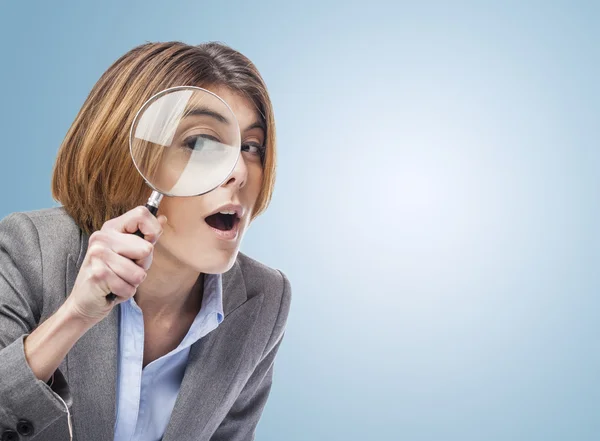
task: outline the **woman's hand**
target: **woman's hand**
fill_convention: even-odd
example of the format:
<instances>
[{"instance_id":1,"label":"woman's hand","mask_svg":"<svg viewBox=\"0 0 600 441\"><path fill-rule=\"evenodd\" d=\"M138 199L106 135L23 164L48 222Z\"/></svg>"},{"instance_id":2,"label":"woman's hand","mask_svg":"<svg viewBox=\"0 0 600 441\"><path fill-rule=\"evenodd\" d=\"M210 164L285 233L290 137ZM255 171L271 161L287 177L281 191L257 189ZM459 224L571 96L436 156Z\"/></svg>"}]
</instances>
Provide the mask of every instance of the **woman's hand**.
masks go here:
<instances>
[{"instance_id":1,"label":"woman's hand","mask_svg":"<svg viewBox=\"0 0 600 441\"><path fill-rule=\"evenodd\" d=\"M115 305L127 300L135 294L138 287L146 277L146 273L152 262L154 245L162 233L166 220L165 216L154 217L145 206L139 206L118 217L105 222L101 228L90 236L87 252L71 293L64 305L69 311L87 322L92 326L106 317ZM117 296L114 301L108 301L106 297L111 292ZM144 239L132 234L139 229L144 234Z\"/></svg>"},{"instance_id":2,"label":"woman's hand","mask_svg":"<svg viewBox=\"0 0 600 441\"><path fill-rule=\"evenodd\" d=\"M124 301L134 295L139 285L144 279L152 261L153 246L161 235L163 226L166 222L166 216L155 218L146 207L141 206L105 223L100 230L93 233L90 237L87 252L71 293L63 305L52 315L26 337L24 341L24 350L26 359L36 377L41 380L48 381L68 352L84 333L108 315L114 305ZM118 297L113 301L108 301L105 296L112 292ZM132 234L139 229L145 235L144 239Z\"/></svg>"}]
</instances>

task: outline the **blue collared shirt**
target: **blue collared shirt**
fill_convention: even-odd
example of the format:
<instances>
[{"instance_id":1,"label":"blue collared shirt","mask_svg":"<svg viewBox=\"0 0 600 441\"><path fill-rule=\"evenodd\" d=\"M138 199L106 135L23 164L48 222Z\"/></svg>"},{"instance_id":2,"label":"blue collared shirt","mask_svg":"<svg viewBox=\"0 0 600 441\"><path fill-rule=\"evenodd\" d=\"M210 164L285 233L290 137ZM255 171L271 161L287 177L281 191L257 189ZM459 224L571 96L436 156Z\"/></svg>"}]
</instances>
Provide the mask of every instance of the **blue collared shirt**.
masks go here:
<instances>
[{"instance_id":1,"label":"blue collared shirt","mask_svg":"<svg viewBox=\"0 0 600 441\"><path fill-rule=\"evenodd\" d=\"M142 312L133 298L120 304L120 314L118 368L116 404L116 421L114 431L114 441L157 441L161 439L167 426L180 388L187 362L191 345L216 328L223 321L222 290L222 274L204 274L204 289L201 307L188 332L176 349L153 361L143 368L144 325Z\"/></svg>"}]
</instances>

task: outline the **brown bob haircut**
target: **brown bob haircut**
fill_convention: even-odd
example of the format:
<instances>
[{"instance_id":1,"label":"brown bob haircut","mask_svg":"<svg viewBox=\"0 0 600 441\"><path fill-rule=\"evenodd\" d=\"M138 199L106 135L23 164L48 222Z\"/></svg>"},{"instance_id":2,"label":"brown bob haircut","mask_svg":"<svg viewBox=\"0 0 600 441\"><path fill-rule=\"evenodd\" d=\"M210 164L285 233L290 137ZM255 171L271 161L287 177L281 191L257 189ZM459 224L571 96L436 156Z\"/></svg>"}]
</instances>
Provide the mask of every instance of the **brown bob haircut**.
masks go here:
<instances>
[{"instance_id":1,"label":"brown bob haircut","mask_svg":"<svg viewBox=\"0 0 600 441\"><path fill-rule=\"evenodd\" d=\"M275 130L273 110L266 86L256 67L248 58L224 44L212 42L194 46L178 42L145 43L130 50L111 65L94 86L75 119L59 149L52 176L52 194L85 233L89 234L100 229L103 223L126 212L138 205L143 205L152 191L137 171L129 153L129 131L137 110L153 95L167 88L184 85L201 87L224 86L250 100L255 106L266 128L265 154L262 160L264 180L253 211L253 219L265 211L271 199L275 180L276 155Z\"/></svg>"}]
</instances>

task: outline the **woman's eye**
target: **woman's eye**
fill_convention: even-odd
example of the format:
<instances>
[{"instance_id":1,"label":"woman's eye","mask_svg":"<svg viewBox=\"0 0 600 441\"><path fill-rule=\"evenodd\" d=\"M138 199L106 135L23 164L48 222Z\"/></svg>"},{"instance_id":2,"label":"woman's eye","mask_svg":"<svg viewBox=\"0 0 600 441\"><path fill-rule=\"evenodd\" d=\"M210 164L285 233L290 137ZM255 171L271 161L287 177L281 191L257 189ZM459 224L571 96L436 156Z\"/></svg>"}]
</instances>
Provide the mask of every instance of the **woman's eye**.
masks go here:
<instances>
[{"instance_id":1,"label":"woman's eye","mask_svg":"<svg viewBox=\"0 0 600 441\"><path fill-rule=\"evenodd\" d=\"M192 150L198 150L202 148L207 140L216 142L220 142L216 137L205 134L200 135L195 135L187 137L183 142L184 146Z\"/></svg>"},{"instance_id":2,"label":"woman's eye","mask_svg":"<svg viewBox=\"0 0 600 441\"><path fill-rule=\"evenodd\" d=\"M248 143L242 145L242 151L247 151L252 154L256 155L263 156L265 151L265 147L261 145Z\"/></svg>"}]
</instances>

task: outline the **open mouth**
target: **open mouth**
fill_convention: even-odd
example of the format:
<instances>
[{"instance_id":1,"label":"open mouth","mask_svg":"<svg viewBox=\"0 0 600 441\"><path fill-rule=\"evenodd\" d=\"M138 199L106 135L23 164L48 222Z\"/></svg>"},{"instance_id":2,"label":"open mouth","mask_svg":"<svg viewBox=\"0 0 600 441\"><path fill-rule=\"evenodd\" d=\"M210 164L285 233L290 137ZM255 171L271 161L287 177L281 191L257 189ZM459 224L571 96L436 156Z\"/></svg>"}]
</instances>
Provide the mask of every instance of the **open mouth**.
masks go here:
<instances>
[{"instance_id":1,"label":"open mouth","mask_svg":"<svg viewBox=\"0 0 600 441\"><path fill-rule=\"evenodd\" d=\"M220 213L216 213L205 218L206 223L210 226L216 229L223 231L229 231L236 227L241 219L234 213L232 214Z\"/></svg>"}]
</instances>

